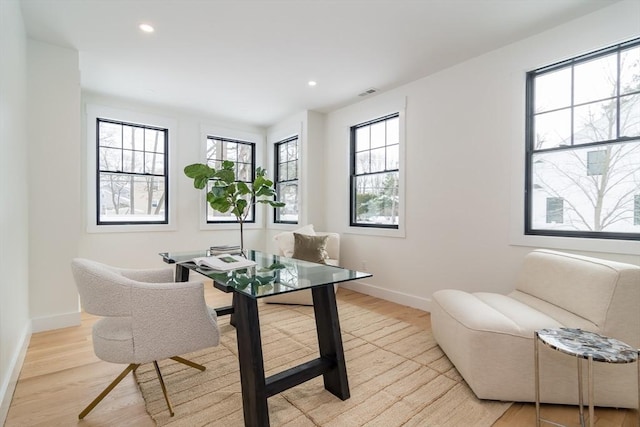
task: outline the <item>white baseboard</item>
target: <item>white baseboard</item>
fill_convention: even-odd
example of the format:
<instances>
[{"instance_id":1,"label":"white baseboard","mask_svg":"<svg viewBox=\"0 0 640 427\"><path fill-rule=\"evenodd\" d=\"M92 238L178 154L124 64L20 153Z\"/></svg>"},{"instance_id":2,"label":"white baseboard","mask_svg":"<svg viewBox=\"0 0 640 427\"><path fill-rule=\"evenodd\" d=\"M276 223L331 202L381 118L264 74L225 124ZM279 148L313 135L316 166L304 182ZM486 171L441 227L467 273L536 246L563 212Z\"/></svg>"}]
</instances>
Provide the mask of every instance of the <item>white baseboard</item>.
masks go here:
<instances>
[{"instance_id":1,"label":"white baseboard","mask_svg":"<svg viewBox=\"0 0 640 427\"><path fill-rule=\"evenodd\" d=\"M12 356L10 362L8 369L8 374L2 384L0 384L0 426L5 424L9 409L19 376L26 354L29 344L32 331L31 323L29 322L26 326L20 338L20 342Z\"/></svg>"},{"instance_id":2,"label":"white baseboard","mask_svg":"<svg viewBox=\"0 0 640 427\"><path fill-rule=\"evenodd\" d=\"M58 315L36 318L32 319L32 331L34 333L80 325L81 321L80 312L72 312Z\"/></svg>"},{"instance_id":3,"label":"white baseboard","mask_svg":"<svg viewBox=\"0 0 640 427\"><path fill-rule=\"evenodd\" d=\"M399 304L419 309L425 311L430 312L431 299L408 294L375 286L358 281L351 281L338 285L341 287L389 301Z\"/></svg>"}]
</instances>

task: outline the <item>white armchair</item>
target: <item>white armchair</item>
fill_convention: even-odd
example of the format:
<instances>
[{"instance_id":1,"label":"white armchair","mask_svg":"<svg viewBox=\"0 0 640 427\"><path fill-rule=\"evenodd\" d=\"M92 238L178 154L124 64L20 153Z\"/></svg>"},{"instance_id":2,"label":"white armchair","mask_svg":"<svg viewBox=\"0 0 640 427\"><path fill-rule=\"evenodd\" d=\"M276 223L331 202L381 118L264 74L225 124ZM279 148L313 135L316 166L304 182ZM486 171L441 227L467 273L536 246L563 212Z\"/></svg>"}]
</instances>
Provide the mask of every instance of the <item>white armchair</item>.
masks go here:
<instances>
[{"instance_id":1,"label":"white armchair","mask_svg":"<svg viewBox=\"0 0 640 427\"><path fill-rule=\"evenodd\" d=\"M143 363L153 362L171 417L173 412L157 361L169 358L202 371L207 368L177 356L219 344L219 332L215 310L206 306L204 298L204 291L202 282L174 282L172 268L143 270L121 269L85 259L73 259L72 270L80 296L82 308L88 313L104 317L93 326L93 343L95 355L106 362L129 364L124 371L97 397L79 414L79 420L84 418L129 372L134 371Z\"/></svg>"},{"instance_id":2,"label":"white armchair","mask_svg":"<svg viewBox=\"0 0 640 427\"><path fill-rule=\"evenodd\" d=\"M294 257L295 242L294 233L303 234L311 236L327 236L326 245L326 256L324 263L335 266L339 266L340 252L340 234L329 232L316 232L311 224L296 230L289 232L283 232L273 237L278 243L278 254L287 257ZM312 295L310 290L301 290L303 291L291 292L263 298L266 303L290 304L307 305L313 305ZM334 289L337 291L338 284L334 284Z\"/></svg>"}]
</instances>

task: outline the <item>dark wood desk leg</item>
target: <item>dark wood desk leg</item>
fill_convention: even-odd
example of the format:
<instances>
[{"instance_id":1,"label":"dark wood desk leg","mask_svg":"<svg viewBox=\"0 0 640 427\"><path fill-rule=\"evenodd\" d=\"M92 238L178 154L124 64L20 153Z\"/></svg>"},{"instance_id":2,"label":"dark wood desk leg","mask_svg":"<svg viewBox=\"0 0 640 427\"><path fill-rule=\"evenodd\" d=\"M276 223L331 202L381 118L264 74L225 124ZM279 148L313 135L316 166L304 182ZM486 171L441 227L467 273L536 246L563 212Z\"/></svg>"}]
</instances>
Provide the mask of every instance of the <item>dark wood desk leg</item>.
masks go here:
<instances>
[{"instance_id":1,"label":"dark wood desk leg","mask_svg":"<svg viewBox=\"0 0 640 427\"><path fill-rule=\"evenodd\" d=\"M175 277L175 281L178 282L187 282L189 279L189 274L190 270L182 265L180 264L176 264Z\"/></svg>"},{"instance_id":2,"label":"dark wood desk leg","mask_svg":"<svg viewBox=\"0 0 640 427\"><path fill-rule=\"evenodd\" d=\"M236 294L234 291L232 294L232 306L234 310L231 314L230 317L230 325L236 327L235 311L236 303Z\"/></svg>"},{"instance_id":3,"label":"dark wood desk leg","mask_svg":"<svg viewBox=\"0 0 640 427\"><path fill-rule=\"evenodd\" d=\"M350 394L347 376L346 365L340 328L334 288L332 284L325 286L317 287L312 289L313 300L319 347L321 357L325 357L336 361L336 367L323 375L325 389L343 400L349 399Z\"/></svg>"},{"instance_id":4,"label":"dark wood desk leg","mask_svg":"<svg viewBox=\"0 0 640 427\"><path fill-rule=\"evenodd\" d=\"M258 312L257 300L234 292L234 315L237 337L239 362L245 426L252 427L269 427L269 418L263 357Z\"/></svg>"}]
</instances>

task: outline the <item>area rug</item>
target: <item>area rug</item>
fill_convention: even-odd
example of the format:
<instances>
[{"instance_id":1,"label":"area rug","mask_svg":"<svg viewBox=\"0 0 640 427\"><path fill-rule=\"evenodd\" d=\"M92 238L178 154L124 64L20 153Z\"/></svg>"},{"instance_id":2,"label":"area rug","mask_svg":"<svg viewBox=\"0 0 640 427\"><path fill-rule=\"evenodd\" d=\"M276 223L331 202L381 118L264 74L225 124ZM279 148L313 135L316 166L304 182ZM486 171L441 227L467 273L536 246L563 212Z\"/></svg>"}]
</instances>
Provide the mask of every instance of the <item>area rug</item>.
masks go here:
<instances>
[{"instance_id":1,"label":"area rug","mask_svg":"<svg viewBox=\"0 0 640 427\"><path fill-rule=\"evenodd\" d=\"M324 389L321 376L268 399L270 422L273 427L334 426L338 427L361 426L452 426L479 427L490 426L511 406L508 402L481 401L476 397L438 346L430 332L410 324L347 302L339 301L339 311L351 397L344 402ZM183 427L202 426L244 426L237 357L236 335L226 316L219 320L222 338L219 346L183 356L208 368L202 372L170 360L160 363L175 413L175 417L170 417L152 364L142 365L135 374L148 412L159 426ZM266 374L270 375L317 357L317 340L312 307L260 304L260 316Z\"/></svg>"}]
</instances>

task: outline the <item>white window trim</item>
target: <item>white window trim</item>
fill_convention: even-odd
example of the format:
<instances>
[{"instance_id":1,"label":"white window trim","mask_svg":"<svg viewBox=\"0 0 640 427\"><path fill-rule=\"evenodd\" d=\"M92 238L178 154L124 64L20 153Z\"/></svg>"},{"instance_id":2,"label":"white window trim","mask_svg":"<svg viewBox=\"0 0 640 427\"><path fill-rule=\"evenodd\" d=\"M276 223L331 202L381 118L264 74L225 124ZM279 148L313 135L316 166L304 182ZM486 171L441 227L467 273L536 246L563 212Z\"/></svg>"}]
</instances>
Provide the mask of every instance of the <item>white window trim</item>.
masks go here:
<instances>
[{"instance_id":1,"label":"white window trim","mask_svg":"<svg viewBox=\"0 0 640 427\"><path fill-rule=\"evenodd\" d=\"M345 233L352 234L404 238L406 237L405 229L406 219L405 211L406 195L406 183L405 179L406 171L406 97L402 96L401 99L397 99L392 102L384 102L369 108L359 109L359 113L351 118L352 123L344 129L345 141L347 141L345 153L347 176L349 181L351 178L350 166L351 156L351 127L362 123L393 114L398 114L399 118L399 187L398 192L400 200L398 208L398 229L350 226L350 213L351 195L349 182L345 185L344 196L348 202L345 220Z\"/></svg>"},{"instance_id":2,"label":"white window trim","mask_svg":"<svg viewBox=\"0 0 640 427\"><path fill-rule=\"evenodd\" d=\"M200 124L200 143L199 160L196 162L205 163L207 137L212 136L254 143L256 164L256 168L263 165L265 138L263 134L256 132L223 127L214 125ZM199 198L199 226L200 230L239 230L239 223L235 222L229 223L207 223L207 204L204 194L204 190L201 190L201 194ZM263 229L265 225L264 210L268 207L263 204L257 204L255 211L255 223L244 223L243 227L245 230L252 229Z\"/></svg>"},{"instance_id":3,"label":"white window trim","mask_svg":"<svg viewBox=\"0 0 640 427\"><path fill-rule=\"evenodd\" d=\"M298 137L298 224L286 224L273 222L275 221L273 208L268 207L268 223L270 229L287 230L294 230L306 224L305 203L305 195L303 189L303 185L305 181L305 175L304 158L306 150L306 142L303 136L303 123L299 122L290 126L283 127L274 131L270 132L267 138L269 150L268 153L268 163L272 167L266 168L269 173L270 178L275 182L275 154L274 150L275 144L286 139L296 136Z\"/></svg>"},{"instance_id":4,"label":"white window trim","mask_svg":"<svg viewBox=\"0 0 640 427\"><path fill-rule=\"evenodd\" d=\"M88 103L86 107L86 131L87 135L86 148L86 167L87 199L86 207L87 233L136 232L167 231L173 231L177 230L176 187L176 171L177 121L166 117ZM169 133L168 159L169 167L168 197L169 201L168 212L168 224L121 224L98 225L96 211L97 200L96 187L96 128L95 123L98 118L109 119L131 123L135 123L159 127L168 129Z\"/></svg>"}]
</instances>

